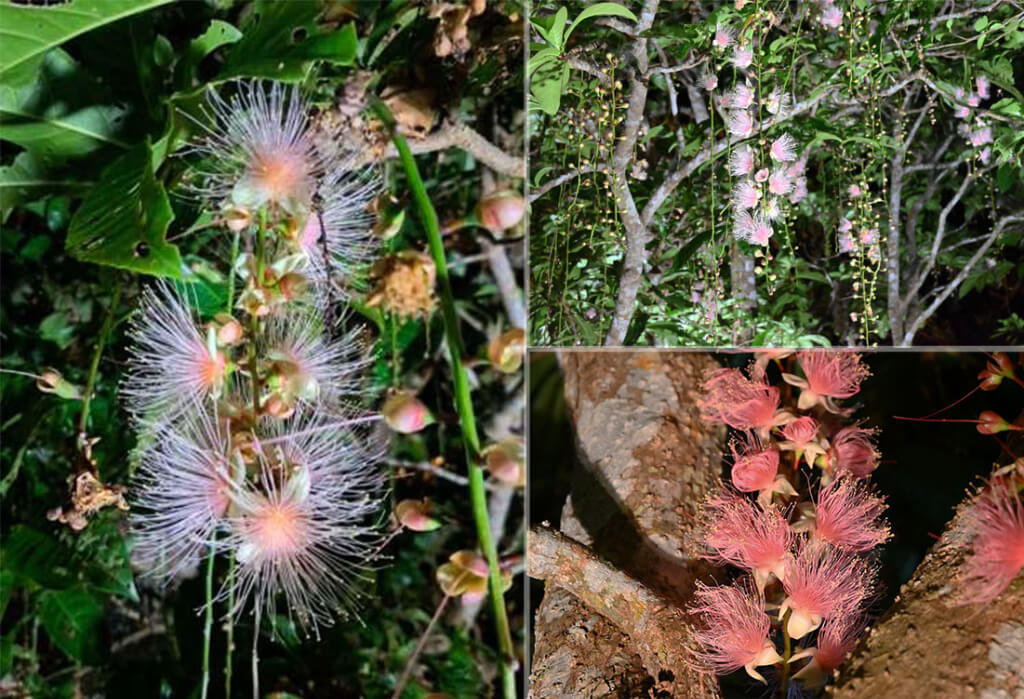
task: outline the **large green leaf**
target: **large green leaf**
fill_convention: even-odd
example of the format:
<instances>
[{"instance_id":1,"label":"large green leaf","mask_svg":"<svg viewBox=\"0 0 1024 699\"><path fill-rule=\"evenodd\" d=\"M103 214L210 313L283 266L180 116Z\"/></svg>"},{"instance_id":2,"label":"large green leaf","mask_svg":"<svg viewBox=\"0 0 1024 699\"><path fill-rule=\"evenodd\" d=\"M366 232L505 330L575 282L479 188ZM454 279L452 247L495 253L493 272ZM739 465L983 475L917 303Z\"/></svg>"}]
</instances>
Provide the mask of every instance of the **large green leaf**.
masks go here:
<instances>
[{"instance_id":1,"label":"large green leaf","mask_svg":"<svg viewBox=\"0 0 1024 699\"><path fill-rule=\"evenodd\" d=\"M290 2L271 2L260 0L254 6L251 13L241 28L243 36L230 50L223 70L217 78L221 80L242 76L270 78L283 81L295 82L304 78L312 61L322 60L341 65L350 65L354 60L358 44L354 26L350 24L336 30L322 28L317 22L322 6L315 0L294 0Z\"/></svg>"},{"instance_id":2,"label":"large green leaf","mask_svg":"<svg viewBox=\"0 0 1024 699\"><path fill-rule=\"evenodd\" d=\"M74 37L119 19L171 2L171 0L75 0L61 4L49 6L18 4L6 0L0 4L0 82L8 83L12 73L32 61L37 60L45 53Z\"/></svg>"},{"instance_id":3,"label":"large green leaf","mask_svg":"<svg viewBox=\"0 0 1024 699\"><path fill-rule=\"evenodd\" d=\"M15 525L5 537L2 549L4 571L11 574L19 581L30 581L44 588L51 589L60 589L68 587L75 579L74 571L70 568L73 552L51 536L26 525Z\"/></svg>"},{"instance_id":4,"label":"large green leaf","mask_svg":"<svg viewBox=\"0 0 1024 699\"><path fill-rule=\"evenodd\" d=\"M569 37L577 26L584 21L591 18L611 16L624 18L636 23L637 21L635 14L627 8L617 3L611 2L600 2L592 5L583 10L574 20L565 34L565 42Z\"/></svg>"},{"instance_id":5,"label":"large green leaf","mask_svg":"<svg viewBox=\"0 0 1024 699\"><path fill-rule=\"evenodd\" d=\"M86 155L106 146L129 147L117 137L128 111L122 107L100 101L93 81L82 74L74 60L64 50L56 49L45 55L34 80L19 87L0 83L0 139L14 143L35 154L43 163L54 164Z\"/></svg>"},{"instance_id":6,"label":"large green leaf","mask_svg":"<svg viewBox=\"0 0 1024 699\"><path fill-rule=\"evenodd\" d=\"M86 196L70 224L65 247L71 255L81 260L154 275L180 278L182 262L177 247L166 242L165 234L174 216L163 184L154 177L150 145L145 142L116 160L104 170L99 183Z\"/></svg>"},{"instance_id":7,"label":"large green leaf","mask_svg":"<svg viewBox=\"0 0 1024 699\"><path fill-rule=\"evenodd\" d=\"M103 611L103 604L100 598L83 585L77 585L64 590L48 590L38 597L37 608L39 619L53 643L74 660L88 664L94 664L102 658L100 632L102 627Z\"/></svg>"}]
</instances>

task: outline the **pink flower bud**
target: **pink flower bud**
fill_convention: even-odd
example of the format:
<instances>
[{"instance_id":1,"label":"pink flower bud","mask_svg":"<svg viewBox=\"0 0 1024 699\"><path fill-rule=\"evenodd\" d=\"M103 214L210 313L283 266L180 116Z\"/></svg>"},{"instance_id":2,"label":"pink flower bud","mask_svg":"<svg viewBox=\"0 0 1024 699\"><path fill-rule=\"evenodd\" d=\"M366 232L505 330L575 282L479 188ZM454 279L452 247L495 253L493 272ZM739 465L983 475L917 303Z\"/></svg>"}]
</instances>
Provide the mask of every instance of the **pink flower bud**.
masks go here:
<instances>
[{"instance_id":1,"label":"pink flower bud","mask_svg":"<svg viewBox=\"0 0 1024 699\"><path fill-rule=\"evenodd\" d=\"M411 434L419 431L433 423L434 419L428 408L412 394L408 392L401 391L395 393L386 400L381 410L382 415L387 425L395 431L404 434Z\"/></svg>"},{"instance_id":2,"label":"pink flower bud","mask_svg":"<svg viewBox=\"0 0 1024 699\"><path fill-rule=\"evenodd\" d=\"M1013 429L1010 423L993 411L985 410L979 416L979 422L977 426L978 432L990 435Z\"/></svg>"},{"instance_id":3,"label":"pink flower bud","mask_svg":"<svg viewBox=\"0 0 1024 699\"><path fill-rule=\"evenodd\" d=\"M526 348L526 338L524 330L520 328L513 328L490 340L488 347L488 357L492 365L503 373L514 373L521 367Z\"/></svg>"},{"instance_id":4,"label":"pink flower bud","mask_svg":"<svg viewBox=\"0 0 1024 699\"><path fill-rule=\"evenodd\" d=\"M429 503L425 500L408 499L400 502L395 506L395 514L396 518L402 526L417 532L427 532L435 530L441 525L437 519L429 516Z\"/></svg>"},{"instance_id":5,"label":"pink flower bud","mask_svg":"<svg viewBox=\"0 0 1024 699\"><path fill-rule=\"evenodd\" d=\"M483 226L492 231L502 231L516 226L523 219L526 209L525 199L517 193L508 191L495 193L487 196L479 201L476 211L476 216Z\"/></svg>"},{"instance_id":6,"label":"pink flower bud","mask_svg":"<svg viewBox=\"0 0 1024 699\"><path fill-rule=\"evenodd\" d=\"M487 468L493 477L506 485L513 487L521 487L525 486L526 471L523 441L521 439L509 438L501 441L484 449L482 453Z\"/></svg>"}]
</instances>

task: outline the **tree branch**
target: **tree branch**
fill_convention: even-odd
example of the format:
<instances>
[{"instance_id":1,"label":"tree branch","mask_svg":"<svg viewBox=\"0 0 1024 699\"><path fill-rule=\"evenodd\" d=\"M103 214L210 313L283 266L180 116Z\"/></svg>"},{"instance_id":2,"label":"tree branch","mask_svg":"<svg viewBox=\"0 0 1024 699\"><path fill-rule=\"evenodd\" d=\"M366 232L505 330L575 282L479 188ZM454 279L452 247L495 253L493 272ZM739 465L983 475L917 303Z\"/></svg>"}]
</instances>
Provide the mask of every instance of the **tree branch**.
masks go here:
<instances>
[{"instance_id":1,"label":"tree branch","mask_svg":"<svg viewBox=\"0 0 1024 699\"><path fill-rule=\"evenodd\" d=\"M420 139L409 139L409 148L413 154L423 154L451 148L458 148L470 154L477 160L493 170L505 176L521 179L526 179L526 165L523 157L519 155L512 155L505 152L465 124L448 122L435 132ZM382 154L364 155L360 165L399 157L394 144L390 144Z\"/></svg>"}]
</instances>

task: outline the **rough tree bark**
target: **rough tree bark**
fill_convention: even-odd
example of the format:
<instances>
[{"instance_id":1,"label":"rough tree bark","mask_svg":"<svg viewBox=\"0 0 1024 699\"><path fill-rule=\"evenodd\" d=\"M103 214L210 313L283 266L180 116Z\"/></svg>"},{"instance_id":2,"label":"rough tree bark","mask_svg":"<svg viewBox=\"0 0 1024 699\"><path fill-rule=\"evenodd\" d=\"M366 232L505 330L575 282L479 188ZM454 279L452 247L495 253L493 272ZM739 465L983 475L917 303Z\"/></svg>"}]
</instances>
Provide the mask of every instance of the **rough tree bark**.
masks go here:
<instances>
[{"instance_id":1,"label":"rough tree bark","mask_svg":"<svg viewBox=\"0 0 1024 699\"><path fill-rule=\"evenodd\" d=\"M870 631L841 670L833 697L845 699L874 699L878 697L944 697L977 696L987 699L1024 699L1024 575L1019 574L1013 583L992 603L956 607L951 601L956 589L953 576L965 553L952 544L956 524L964 511L964 502L939 541L934 545L909 581L901 587L896 603Z\"/></svg>"},{"instance_id":2,"label":"rough tree bark","mask_svg":"<svg viewBox=\"0 0 1024 699\"><path fill-rule=\"evenodd\" d=\"M706 494L718 484L724 430L702 424L696 404L701 377L717 364L706 355L682 352L641 352L567 353L561 356L567 403L575 431L577 459L571 492L561 517L561 537L545 529L529 536L528 573L548 580L535 623L536 644L532 666L531 693L536 696L644 696L653 689L675 697L717 697L717 684L697 675L684 662L690 623L680 611L690 598L695 580L713 571L699 556L697 511Z\"/></svg>"}]
</instances>

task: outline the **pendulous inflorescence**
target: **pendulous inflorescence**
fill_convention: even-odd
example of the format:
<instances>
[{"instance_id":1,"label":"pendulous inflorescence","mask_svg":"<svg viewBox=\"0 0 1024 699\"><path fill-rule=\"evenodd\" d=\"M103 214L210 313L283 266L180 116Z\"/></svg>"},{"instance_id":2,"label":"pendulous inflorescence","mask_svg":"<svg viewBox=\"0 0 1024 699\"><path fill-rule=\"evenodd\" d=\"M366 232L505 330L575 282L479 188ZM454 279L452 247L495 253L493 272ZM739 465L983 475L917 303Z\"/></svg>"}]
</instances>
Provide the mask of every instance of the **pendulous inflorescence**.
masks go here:
<instances>
[{"instance_id":1,"label":"pendulous inflorescence","mask_svg":"<svg viewBox=\"0 0 1024 699\"><path fill-rule=\"evenodd\" d=\"M355 290L375 251L369 206L379 187L376 177L357 169L339 134L324 130L310 119L310 109L296 88L256 82L235 84L230 100L211 92L201 133L188 152L199 160L187 186L220 225L223 239L218 249L230 249L228 294L222 307L200 319L188 285L155 284L145 291L131 330L133 344L122 396L140 434L139 466L133 485L134 558L154 580L167 584L207 556L222 555L232 561L215 601L230 600L229 615L251 610L257 619L278 614L279 608L311 632L356 609L360 588L382 547L384 477L377 464L383 450L369 429L381 416L365 408L364 378L368 358L359 331L342 331L330 316L338 301Z\"/></svg>"},{"instance_id":2,"label":"pendulous inflorescence","mask_svg":"<svg viewBox=\"0 0 1024 699\"><path fill-rule=\"evenodd\" d=\"M699 588L690 612L700 617L694 663L711 672L722 675L743 668L754 680L781 684L783 693L822 688L866 627L866 613L877 592L877 549L889 539L884 500L866 480L879 461L872 430L847 424L851 411L838 403L855 395L869 372L858 353L845 351L806 350L801 352L773 351L759 355L746 372L735 368L718 369L706 377L700 404L704 420L726 424L739 433L732 441L731 483L707 498L704 541L709 561L741 570L733 584ZM773 383L769 369L773 363L779 370Z\"/></svg>"}]
</instances>

